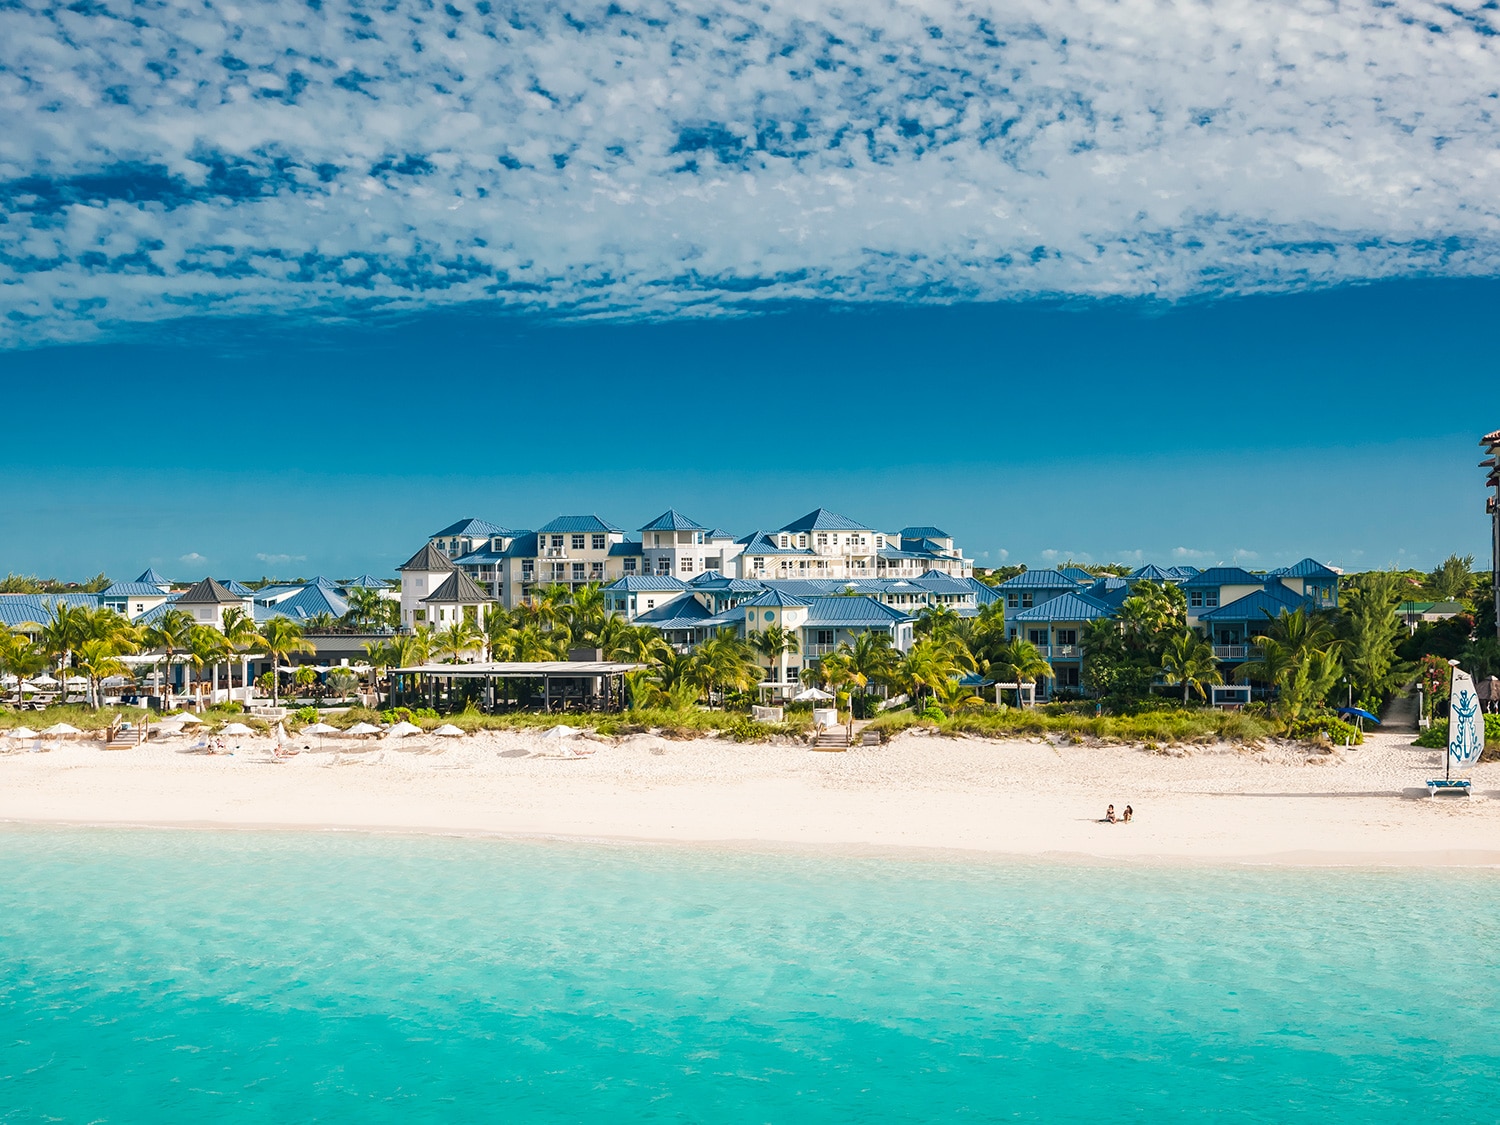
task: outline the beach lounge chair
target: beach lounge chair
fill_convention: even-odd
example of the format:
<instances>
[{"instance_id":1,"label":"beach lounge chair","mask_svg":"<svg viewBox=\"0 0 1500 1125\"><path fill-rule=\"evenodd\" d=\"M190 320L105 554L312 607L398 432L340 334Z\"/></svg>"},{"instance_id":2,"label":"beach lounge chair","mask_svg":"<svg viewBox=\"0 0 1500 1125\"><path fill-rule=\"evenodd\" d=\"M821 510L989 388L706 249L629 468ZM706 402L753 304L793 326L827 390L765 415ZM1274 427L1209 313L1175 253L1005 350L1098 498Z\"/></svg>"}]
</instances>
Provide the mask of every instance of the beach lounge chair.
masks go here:
<instances>
[{"instance_id":1,"label":"beach lounge chair","mask_svg":"<svg viewBox=\"0 0 1500 1125\"><path fill-rule=\"evenodd\" d=\"M1425 783L1430 797L1435 797L1441 794L1471 796L1471 781L1467 779L1458 779L1430 779Z\"/></svg>"}]
</instances>

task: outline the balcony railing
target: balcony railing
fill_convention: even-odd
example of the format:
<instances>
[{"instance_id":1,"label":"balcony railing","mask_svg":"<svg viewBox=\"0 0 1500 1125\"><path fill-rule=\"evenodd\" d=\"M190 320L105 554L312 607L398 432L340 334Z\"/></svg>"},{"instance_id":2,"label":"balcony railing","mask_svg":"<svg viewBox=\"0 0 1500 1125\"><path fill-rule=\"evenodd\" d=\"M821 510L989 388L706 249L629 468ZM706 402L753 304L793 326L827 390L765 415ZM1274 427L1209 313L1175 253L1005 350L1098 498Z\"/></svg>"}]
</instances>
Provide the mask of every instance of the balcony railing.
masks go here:
<instances>
[{"instance_id":1,"label":"balcony railing","mask_svg":"<svg viewBox=\"0 0 1500 1125\"><path fill-rule=\"evenodd\" d=\"M1251 646L1240 644L1213 645L1214 658L1221 660L1242 660L1248 657Z\"/></svg>"},{"instance_id":2,"label":"balcony railing","mask_svg":"<svg viewBox=\"0 0 1500 1125\"><path fill-rule=\"evenodd\" d=\"M828 655L837 650L838 644L807 644L802 646L802 654L809 657L814 657Z\"/></svg>"}]
</instances>

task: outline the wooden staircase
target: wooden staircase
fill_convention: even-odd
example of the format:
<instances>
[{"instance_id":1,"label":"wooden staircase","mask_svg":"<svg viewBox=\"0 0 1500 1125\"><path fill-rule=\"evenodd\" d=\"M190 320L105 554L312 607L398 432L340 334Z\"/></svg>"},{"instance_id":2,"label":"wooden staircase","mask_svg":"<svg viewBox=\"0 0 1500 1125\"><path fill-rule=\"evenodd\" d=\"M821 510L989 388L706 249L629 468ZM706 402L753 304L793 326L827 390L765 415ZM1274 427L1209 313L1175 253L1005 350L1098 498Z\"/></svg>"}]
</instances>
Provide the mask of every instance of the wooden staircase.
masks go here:
<instances>
[{"instance_id":1,"label":"wooden staircase","mask_svg":"<svg viewBox=\"0 0 1500 1125\"><path fill-rule=\"evenodd\" d=\"M847 728L842 727L829 728L819 732L813 745L813 749L824 751L840 751L847 750L850 745Z\"/></svg>"},{"instance_id":2,"label":"wooden staircase","mask_svg":"<svg viewBox=\"0 0 1500 1125\"><path fill-rule=\"evenodd\" d=\"M119 750L132 749L138 747L144 739L147 728L143 725L137 725L128 729L122 728L111 733L104 747L105 750Z\"/></svg>"}]
</instances>

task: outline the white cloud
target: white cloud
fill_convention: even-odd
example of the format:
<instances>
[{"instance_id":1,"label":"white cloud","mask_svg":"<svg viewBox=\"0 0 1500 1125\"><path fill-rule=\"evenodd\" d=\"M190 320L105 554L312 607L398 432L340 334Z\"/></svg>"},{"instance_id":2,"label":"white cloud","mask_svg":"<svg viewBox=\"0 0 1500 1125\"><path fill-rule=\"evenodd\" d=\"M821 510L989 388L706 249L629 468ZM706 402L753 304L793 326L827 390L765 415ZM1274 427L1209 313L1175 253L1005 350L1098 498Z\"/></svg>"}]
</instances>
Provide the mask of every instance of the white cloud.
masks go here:
<instances>
[{"instance_id":1,"label":"white cloud","mask_svg":"<svg viewBox=\"0 0 1500 1125\"><path fill-rule=\"evenodd\" d=\"M295 561L299 562L306 561L307 556L275 553L256 553L255 558L263 563L272 564L282 564Z\"/></svg>"},{"instance_id":2,"label":"white cloud","mask_svg":"<svg viewBox=\"0 0 1500 1125\"><path fill-rule=\"evenodd\" d=\"M1061 564L1070 562L1083 564L1092 562L1093 558L1089 553L1067 550L1045 549L1040 552L1040 556L1044 561L1053 562Z\"/></svg>"},{"instance_id":3,"label":"white cloud","mask_svg":"<svg viewBox=\"0 0 1500 1125\"><path fill-rule=\"evenodd\" d=\"M1249 549L1241 548L1236 548L1231 555L1235 563L1252 562L1258 560L1260 556L1258 552Z\"/></svg>"},{"instance_id":4,"label":"white cloud","mask_svg":"<svg viewBox=\"0 0 1500 1125\"><path fill-rule=\"evenodd\" d=\"M1174 559L1183 560L1201 560L1213 557L1214 552L1179 546L1172 549L1171 555Z\"/></svg>"},{"instance_id":5,"label":"white cloud","mask_svg":"<svg viewBox=\"0 0 1500 1125\"><path fill-rule=\"evenodd\" d=\"M192 552L180 556L179 561L189 564L199 564L208 562L207 558L196 552Z\"/></svg>"},{"instance_id":6,"label":"white cloud","mask_svg":"<svg viewBox=\"0 0 1500 1125\"><path fill-rule=\"evenodd\" d=\"M10 343L86 335L101 324L220 312L359 313L475 301L585 315L703 315L790 298L947 301L1047 294L1168 296L1281 289L1414 273L1468 275L1500 272L1500 153L1493 77L1500 69L1493 13L1479 3L1105 0L1022 0L1003 6L946 0L757 4L726 0L441 5L421 8L349 0L229 6L49 5L23 0L0 11L0 322Z\"/></svg>"}]
</instances>

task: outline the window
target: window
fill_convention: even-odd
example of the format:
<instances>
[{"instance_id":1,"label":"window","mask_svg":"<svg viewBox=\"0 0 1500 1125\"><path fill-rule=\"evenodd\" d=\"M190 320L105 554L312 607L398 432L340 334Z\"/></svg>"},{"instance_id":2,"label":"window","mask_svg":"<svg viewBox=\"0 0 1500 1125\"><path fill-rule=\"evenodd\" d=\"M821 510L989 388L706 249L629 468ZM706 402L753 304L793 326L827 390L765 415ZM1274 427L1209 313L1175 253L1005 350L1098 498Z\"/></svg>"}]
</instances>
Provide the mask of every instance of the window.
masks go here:
<instances>
[{"instance_id":1,"label":"window","mask_svg":"<svg viewBox=\"0 0 1500 1125\"><path fill-rule=\"evenodd\" d=\"M590 564L590 576L591 580L601 580L604 575L604 565L602 561L595 561Z\"/></svg>"},{"instance_id":2,"label":"window","mask_svg":"<svg viewBox=\"0 0 1500 1125\"><path fill-rule=\"evenodd\" d=\"M757 556L752 559L753 565L753 572L757 575L763 575L765 571L765 561L764 557Z\"/></svg>"},{"instance_id":3,"label":"window","mask_svg":"<svg viewBox=\"0 0 1500 1125\"><path fill-rule=\"evenodd\" d=\"M605 534L593 534L591 540L591 549L595 551L601 551L606 549L607 543Z\"/></svg>"},{"instance_id":4,"label":"window","mask_svg":"<svg viewBox=\"0 0 1500 1125\"><path fill-rule=\"evenodd\" d=\"M422 609L413 610L413 621L419 623L424 623L426 620L426 611Z\"/></svg>"},{"instance_id":5,"label":"window","mask_svg":"<svg viewBox=\"0 0 1500 1125\"><path fill-rule=\"evenodd\" d=\"M819 533L817 537L817 545L820 547L826 547L829 545L828 540L828 535L825 533ZM835 543L836 541L836 535L835 537Z\"/></svg>"},{"instance_id":6,"label":"window","mask_svg":"<svg viewBox=\"0 0 1500 1125\"><path fill-rule=\"evenodd\" d=\"M646 601L646 608L649 610L655 608L655 602L654 598L648 598Z\"/></svg>"},{"instance_id":7,"label":"window","mask_svg":"<svg viewBox=\"0 0 1500 1125\"><path fill-rule=\"evenodd\" d=\"M1056 631L1056 640L1059 645L1076 646L1077 642L1077 631L1070 629L1060 629Z\"/></svg>"},{"instance_id":8,"label":"window","mask_svg":"<svg viewBox=\"0 0 1500 1125\"><path fill-rule=\"evenodd\" d=\"M419 589L423 588L425 583L425 579L421 577L417 577L415 581L416 585Z\"/></svg>"},{"instance_id":9,"label":"window","mask_svg":"<svg viewBox=\"0 0 1500 1125\"><path fill-rule=\"evenodd\" d=\"M789 547L789 536L784 534L779 537L779 543L780 547L785 548Z\"/></svg>"},{"instance_id":10,"label":"window","mask_svg":"<svg viewBox=\"0 0 1500 1125\"><path fill-rule=\"evenodd\" d=\"M1219 596L1217 591L1212 591L1205 594L1205 606L1210 607L1217 607L1219 603Z\"/></svg>"},{"instance_id":11,"label":"window","mask_svg":"<svg viewBox=\"0 0 1500 1125\"><path fill-rule=\"evenodd\" d=\"M637 560L633 557L626 557L623 561L623 573L631 575L636 573Z\"/></svg>"},{"instance_id":12,"label":"window","mask_svg":"<svg viewBox=\"0 0 1500 1125\"><path fill-rule=\"evenodd\" d=\"M670 576L671 568L671 561L670 556L662 556L657 558L656 563L656 575Z\"/></svg>"},{"instance_id":13,"label":"window","mask_svg":"<svg viewBox=\"0 0 1500 1125\"><path fill-rule=\"evenodd\" d=\"M1034 604L1034 595L1030 593L1022 593L1022 608L1032 608Z\"/></svg>"},{"instance_id":14,"label":"window","mask_svg":"<svg viewBox=\"0 0 1500 1125\"><path fill-rule=\"evenodd\" d=\"M797 546L800 548L806 548L808 544L808 538L806 534L799 534L797 537Z\"/></svg>"},{"instance_id":15,"label":"window","mask_svg":"<svg viewBox=\"0 0 1500 1125\"><path fill-rule=\"evenodd\" d=\"M875 535L875 544L878 549L884 549L886 545L884 535Z\"/></svg>"},{"instance_id":16,"label":"window","mask_svg":"<svg viewBox=\"0 0 1500 1125\"><path fill-rule=\"evenodd\" d=\"M521 571L521 582L526 583L534 581L534 570L529 560L523 563Z\"/></svg>"},{"instance_id":17,"label":"window","mask_svg":"<svg viewBox=\"0 0 1500 1125\"><path fill-rule=\"evenodd\" d=\"M1189 597L1189 603L1190 607L1202 607L1203 603L1203 595L1201 591L1195 590L1190 592Z\"/></svg>"},{"instance_id":18,"label":"window","mask_svg":"<svg viewBox=\"0 0 1500 1125\"><path fill-rule=\"evenodd\" d=\"M576 551L583 550L585 546L585 536L582 534L573 534L571 537L571 549Z\"/></svg>"},{"instance_id":19,"label":"window","mask_svg":"<svg viewBox=\"0 0 1500 1125\"><path fill-rule=\"evenodd\" d=\"M1006 603L1008 608L1019 608L1019 595L1015 593L1010 593L1006 595Z\"/></svg>"},{"instance_id":20,"label":"window","mask_svg":"<svg viewBox=\"0 0 1500 1125\"><path fill-rule=\"evenodd\" d=\"M679 569L681 573L692 573L694 568L694 561L692 557L684 555L679 561Z\"/></svg>"},{"instance_id":21,"label":"window","mask_svg":"<svg viewBox=\"0 0 1500 1125\"><path fill-rule=\"evenodd\" d=\"M572 564L572 579L575 581L583 581L585 573L585 564L581 562L576 562Z\"/></svg>"},{"instance_id":22,"label":"window","mask_svg":"<svg viewBox=\"0 0 1500 1125\"><path fill-rule=\"evenodd\" d=\"M787 668L787 683L794 684L799 682L800 668L793 666Z\"/></svg>"},{"instance_id":23,"label":"window","mask_svg":"<svg viewBox=\"0 0 1500 1125\"><path fill-rule=\"evenodd\" d=\"M814 643L818 645L826 645L831 646L834 642L834 630L830 629L819 629L814 631Z\"/></svg>"},{"instance_id":24,"label":"window","mask_svg":"<svg viewBox=\"0 0 1500 1125\"><path fill-rule=\"evenodd\" d=\"M1047 644L1047 631L1044 629L1029 629L1027 635L1027 640L1032 644L1041 646Z\"/></svg>"},{"instance_id":25,"label":"window","mask_svg":"<svg viewBox=\"0 0 1500 1125\"><path fill-rule=\"evenodd\" d=\"M562 535L551 535L550 545L554 548L562 548L564 543L564 539Z\"/></svg>"},{"instance_id":26,"label":"window","mask_svg":"<svg viewBox=\"0 0 1500 1125\"><path fill-rule=\"evenodd\" d=\"M562 581L565 577L567 563L552 563L551 576L554 581Z\"/></svg>"}]
</instances>

